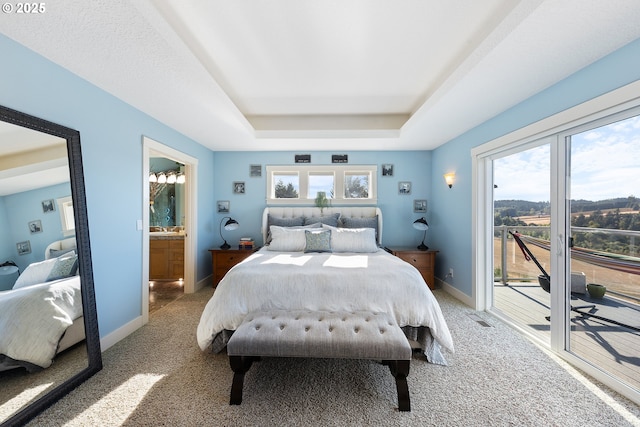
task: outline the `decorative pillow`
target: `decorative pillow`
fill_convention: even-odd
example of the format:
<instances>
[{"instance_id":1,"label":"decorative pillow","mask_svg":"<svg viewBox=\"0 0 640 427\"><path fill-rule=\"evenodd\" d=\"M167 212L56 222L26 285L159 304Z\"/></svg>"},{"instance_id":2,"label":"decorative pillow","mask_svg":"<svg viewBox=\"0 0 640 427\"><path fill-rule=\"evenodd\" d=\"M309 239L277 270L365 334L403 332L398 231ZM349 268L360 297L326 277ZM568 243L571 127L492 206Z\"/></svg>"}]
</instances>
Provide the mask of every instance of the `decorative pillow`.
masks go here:
<instances>
[{"instance_id":1,"label":"decorative pillow","mask_svg":"<svg viewBox=\"0 0 640 427\"><path fill-rule=\"evenodd\" d=\"M265 245L269 245L271 241L271 226L287 227L302 226L304 225L304 217L286 218L280 218L272 216L268 213L267 220L267 236L266 240Z\"/></svg>"},{"instance_id":2,"label":"decorative pillow","mask_svg":"<svg viewBox=\"0 0 640 427\"><path fill-rule=\"evenodd\" d=\"M375 238L377 243L378 233L378 216L364 218L346 217L342 217L342 227L347 228L373 228L375 231Z\"/></svg>"},{"instance_id":3,"label":"decorative pillow","mask_svg":"<svg viewBox=\"0 0 640 427\"><path fill-rule=\"evenodd\" d=\"M47 282L73 276L75 275L77 270L78 264L77 256L72 256L70 257L63 257L57 258L55 263L46 280Z\"/></svg>"},{"instance_id":4,"label":"decorative pillow","mask_svg":"<svg viewBox=\"0 0 640 427\"><path fill-rule=\"evenodd\" d=\"M301 227L288 227L270 226L270 232L272 239L270 243L267 247L268 250L286 252L300 252L304 251L306 243L305 238L305 229Z\"/></svg>"},{"instance_id":5,"label":"decorative pillow","mask_svg":"<svg viewBox=\"0 0 640 427\"><path fill-rule=\"evenodd\" d=\"M305 253L314 252L331 252L331 230L327 229L320 230L304 230L305 234L306 246L304 251Z\"/></svg>"},{"instance_id":6,"label":"decorative pillow","mask_svg":"<svg viewBox=\"0 0 640 427\"><path fill-rule=\"evenodd\" d=\"M331 232L331 248L333 253L342 252L371 253L379 251L375 236L375 230L372 228L334 228L323 224L323 228L328 228Z\"/></svg>"},{"instance_id":7,"label":"decorative pillow","mask_svg":"<svg viewBox=\"0 0 640 427\"><path fill-rule=\"evenodd\" d=\"M47 260L30 264L19 276L12 289L16 289L46 282L48 276L57 260L57 258L53 258Z\"/></svg>"},{"instance_id":8,"label":"decorative pillow","mask_svg":"<svg viewBox=\"0 0 640 427\"><path fill-rule=\"evenodd\" d=\"M304 224L306 225L310 224L319 223L326 224L334 227L338 227L338 221L341 213L336 213L330 215L318 217L304 217Z\"/></svg>"}]
</instances>

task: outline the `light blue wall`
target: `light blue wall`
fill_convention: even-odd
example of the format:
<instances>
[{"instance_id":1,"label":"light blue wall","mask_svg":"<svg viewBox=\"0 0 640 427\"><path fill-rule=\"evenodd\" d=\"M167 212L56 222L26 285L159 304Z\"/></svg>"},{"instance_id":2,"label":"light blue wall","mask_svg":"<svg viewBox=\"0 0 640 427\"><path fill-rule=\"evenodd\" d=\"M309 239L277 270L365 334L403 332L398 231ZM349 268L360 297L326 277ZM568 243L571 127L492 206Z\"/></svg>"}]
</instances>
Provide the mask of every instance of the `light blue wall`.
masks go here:
<instances>
[{"instance_id":1,"label":"light blue wall","mask_svg":"<svg viewBox=\"0 0 640 427\"><path fill-rule=\"evenodd\" d=\"M416 246L421 242L423 234L412 227L413 220L425 215L413 213L413 199L427 199L429 203L426 218L429 223L432 209L430 197L432 175L430 169L431 151L407 151L403 152L383 151L360 151L333 153L329 152L304 152L303 154L311 154L312 164L331 164L331 154L348 154L349 164L378 165L378 204L384 217L383 244L387 246ZM214 190L217 200L230 200L230 215L240 223L240 227L234 231L224 231L224 238L233 246L241 236L252 236L258 244L262 243L260 228L266 195L266 180L265 165L294 165L294 154L302 154L298 152L217 152L215 156L215 179ZM398 181L412 181L412 195L402 195L398 193ZM382 163L390 163L394 165L394 177L382 177L380 171ZM233 194L233 181L244 181L246 185L246 194ZM249 169L252 164L262 164L262 177L249 177ZM216 214L216 227L219 227L220 220L226 215ZM221 245L222 241L217 232L215 246ZM429 244L429 234L427 234L427 244Z\"/></svg>"},{"instance_id":2,"label":"light blue wall","mask_svg":"<svg viewBox=\"0 0 640 427\"><path fill-rule=\"evenodd\" d=\"M238 230L225 235L231 243L244 234L259 238L260 216L265 203L265 173L262 178L249 178L249 164L292 164L294 152L219 152L214 154L209 150L54 64L0 35L0 53L3 65L0 69L0 104L79 130L81 135L100 333L102 337L140 315L140 297L142 234L135 228L136 220L142 219L142 136L145 135L198 159L198 234L199 240L197 278L202 279L212 272L208 248L221 245L218 228L221 216L215 213L215 200L231 200L231 214L242 224ZM432 152L370 152L362 151L348 152L350 164L371 164L394 163L395 169L393 178L379 178L379 203L385 217L384 245L417 245L422 238L410 225L420 215L413 213L413 199L428 199L427 219L431 227L427 235L427 245L439 251L436 275L442 278L449 267L455 268L455 279L449 283L471 296L471 148L540 119L640 78L640 41L636 41L582 71L464 134ZM413 194L408 196L397 195L397 182L403 180L413 182ZM310 152L314 164L329 164L331 152ZM441 174L452 170L456 172L457 180L452 190L446 187ZM232 181L246 181L247 194L233 195Z\"/></svg>"},{"instance_id":3,"label":"light blue wall","mask_svg":"<svg viewBox=\"0 0 640 427\"><path fill-rule=\"evenodd\" d=\"M62 197L72 196L69 182L5 196L1 198L7 208L6 222L2 222L7 242L12 249L11 255L8 259L14 260L22 272L31 262L43 261L45 248L52 242L66 238L62 233L61 217L57 210L45 213L43 212L42 201L51 199L55 200ZM17 255L16 243L29 240L31 248L31 254ZM42 232L36 233L31 233L28 227L28 223L40 219L42 226ZM0 258L1 262L6 259Z\"/></svg>"},{"instance_id":4,"label":"light blue wall","mask_svg":"<svg viewBox=\"0 0 640 427\"><path fill-rule=\"evenodd\" d=\"M454 279L446 281L468 295L472 295L472 246L471 226L473 212L471 211L472 193L471 149L496 138L608 92L640 79L640 39L631 43L558 83L471 130L433 151L431 172L434 185L432 191L433 209L430 235L435 246L441 250L437 260L436 276L443 277L450 268L454 268ZM447 188L441 175L450 171L456 171L456 183L452 189Z\"/></svg>"},{"instance_id":5,"label":"light blue wall","mask_svg":"<svg viewBox=\"0 0 640 427\"><path fill-rule=\"evenodd\" d=\"M197 280L204 279L211 271L210 255L207 251L214 239L213 152L73 74L0 34L0 55L2 62L0 69L0 104L80 131L85 177L89 223L100 334L103 337L141 315L142 233L136 229L136 221L142 219L142 139L144 135L198 159L198 196L199 206L198 217Z\"/></svg>"}]
</instances>

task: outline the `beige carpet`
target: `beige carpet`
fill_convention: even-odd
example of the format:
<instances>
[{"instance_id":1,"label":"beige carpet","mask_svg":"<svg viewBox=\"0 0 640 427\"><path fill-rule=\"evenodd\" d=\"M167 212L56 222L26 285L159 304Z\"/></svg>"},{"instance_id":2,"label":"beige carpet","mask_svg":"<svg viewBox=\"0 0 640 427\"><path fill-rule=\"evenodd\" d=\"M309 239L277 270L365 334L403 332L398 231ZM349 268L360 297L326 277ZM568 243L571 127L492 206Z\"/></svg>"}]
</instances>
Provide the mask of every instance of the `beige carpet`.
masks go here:
<instances>
[{"instance_id":1,"label":"beige carpet","mask_svg":"<svg viewBox=\"0 0 640 427\"><path fill-rule=\"evenodd\" d=\"M492 327L484 327L468 316L474 312L441 291L436 292L456 344L456 354L445 353L450 366L438 366L427 363L418 355L414 356L408 381L411 395L412 413L398 413L394 381L387 367L371 361L264 359L253 366L246 376L243 403L239 406L228 405L232 374L225 354L214 355L201 352L195 341L195 329L203 308L212 291L208 288L196 294L186 295L154 313L147 325L106 351L103 370L34 420L30 425L38 426L315 426L375 425L380 426L619 426L640 425L640 408L610 391L600 392L576 376L575 370L567 369L511 329L485 314L479 313Z\"/></svg>"}]
</instances>

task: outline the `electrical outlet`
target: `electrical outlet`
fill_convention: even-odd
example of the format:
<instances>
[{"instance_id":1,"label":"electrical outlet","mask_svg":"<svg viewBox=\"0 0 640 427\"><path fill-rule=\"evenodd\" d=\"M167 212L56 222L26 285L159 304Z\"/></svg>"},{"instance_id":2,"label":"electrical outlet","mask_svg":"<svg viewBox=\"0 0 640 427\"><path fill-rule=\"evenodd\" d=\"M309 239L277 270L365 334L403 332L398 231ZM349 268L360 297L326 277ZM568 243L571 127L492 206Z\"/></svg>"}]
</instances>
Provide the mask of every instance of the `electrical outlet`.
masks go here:
<instances>
[{"instance_id":1,"label":"electrical outlet","mask_svg":"<svg viewBox=\"0 0 640 427\"><path fill-rule=\"evenodd\" d=\"M454 272L453 268L450 268L449 273L449 275L452 279L454 276Z\"/></svg>"}]
</instances>

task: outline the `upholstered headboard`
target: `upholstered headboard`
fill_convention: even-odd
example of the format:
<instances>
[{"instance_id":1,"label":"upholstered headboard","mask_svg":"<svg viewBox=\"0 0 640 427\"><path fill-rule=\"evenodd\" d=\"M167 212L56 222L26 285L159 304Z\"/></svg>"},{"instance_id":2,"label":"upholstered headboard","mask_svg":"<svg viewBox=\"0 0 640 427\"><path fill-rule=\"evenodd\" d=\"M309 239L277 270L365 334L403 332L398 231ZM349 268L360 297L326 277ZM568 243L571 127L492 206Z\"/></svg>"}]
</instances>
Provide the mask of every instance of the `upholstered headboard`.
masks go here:
<instances>
[{"instance_id":1,"label":"upholstered headboard","mask_svg":"<svg viewBox=\"0 0 640 427\"><path fill-rule=\"evenodd\" d=\"M57 256L52 254L51 250L58 251L72 250L76 249L76 237L55 241L46 247L45 252L45 259L49 259Z\"/></svg>"},{"instance_id":2,"label":"upholstered headboard","mask_svg":"<svg viewBox=\"0 0 640 427\"><path fill-rule=\"evenodd\" d=\"M268 222L268 214L278 218L315 217L321 216L320 208L314 207L267 207L263 210L261 233L262 231L263 242L267 242ZM383 222L382 212L377 206L369 207L336 207L326 208L322 211L324 216L337 213L341 213L341 218L345 217L352 218L372 218L377 216L378 223L377 238L378 245L381 245L382 240Z\"/></svg>"}]
</instances>

